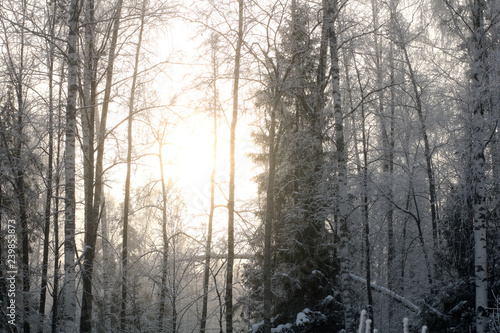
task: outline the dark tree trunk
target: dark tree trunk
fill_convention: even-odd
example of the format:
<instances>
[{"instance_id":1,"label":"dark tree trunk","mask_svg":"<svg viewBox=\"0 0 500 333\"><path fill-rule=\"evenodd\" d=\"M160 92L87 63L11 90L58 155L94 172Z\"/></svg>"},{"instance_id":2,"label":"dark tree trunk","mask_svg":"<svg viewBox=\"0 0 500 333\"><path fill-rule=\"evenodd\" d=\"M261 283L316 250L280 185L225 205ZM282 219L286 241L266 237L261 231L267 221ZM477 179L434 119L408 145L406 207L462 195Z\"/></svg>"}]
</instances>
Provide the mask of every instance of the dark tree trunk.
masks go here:
<instances>
[{"instance_id":1,"label":"dark tree trunk","mask_svg":"<svg viewBox=\"0 0 500 333\"><path fill-rule=\"evenodd\" d=\"M213 162L213 166L211 174L210 206L206 245L205 250L205 260L204 273L203 288L202 313L200 327L200 333L205 333L208 308L208 294L210 273L211 251L212 237L213 221L215 206L215 179L217 156L217 143L218 135L217 137L218 111L218 95L217 80L218 76L217 71L217 60L216 56L217 46L215 39L212 46L213 56L212 54L213 74L213 101L212 99L213 107L213 113L214 121L213 125L214 131Z\"/></svg>"},{"instance_id":2,"label":"dark tree trunk","mask_svg":"<svg viewBox=\"0 0 500 333\"><path fill-rule=\"evenodd\" d=\"M235 188L235 157L236 135L236 129L238 114L238 96L239 88L240 68L241 52L243 36L243 20L244 0L239 0L238 38L236 47L234 71L233 99L232 118L230 130L230 170L229 181L228 210L228 235L227 239L228 245L226 283L225 308L226 306L226 333L233 333L233 277L234 255L234 232Z\"/></svg>"},{"instance_id":3,"label":"dark tree trunk","mask_svg":"<svg viewBox=\"0 0 500 333\"><path fill-rule=\"evenodd\" d=\"M135 95L137 84L137 80L140 54L144 27L146 0L142 2L141 21L137 46L136 51L130 98L129 103L128 126L127 135L128 139L127 160L126 159L127 169L125 187L125 194L123 220L122 249L122 293L120 319L120 328L122 332L127 332L127 281L128 259L128 226L130 203L131 164L132 162L132 129L134 109Z\"/></svg>"}]
</instances>

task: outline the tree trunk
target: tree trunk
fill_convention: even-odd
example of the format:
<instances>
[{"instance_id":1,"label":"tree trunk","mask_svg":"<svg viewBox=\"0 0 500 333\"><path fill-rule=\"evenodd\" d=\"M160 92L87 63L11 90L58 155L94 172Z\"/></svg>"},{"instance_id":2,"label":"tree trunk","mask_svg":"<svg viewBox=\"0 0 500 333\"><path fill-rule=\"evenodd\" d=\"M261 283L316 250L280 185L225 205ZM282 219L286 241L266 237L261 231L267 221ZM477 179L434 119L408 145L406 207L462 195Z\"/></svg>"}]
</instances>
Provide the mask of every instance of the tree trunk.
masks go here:
<instances>
[{"instance_id":1,"label":"tree trunk","mask_svg":"<svg viewBox=\"0 0 500 333\"><path fill-rule=\"evenodd\" d=\"M370 233L369 216L368 189L368 155L369 139L367 134L366 123L365 105L364 102L361 106L361 118L362 146L363 147L362 154L363 158L362 173L362 197L364 233L363 237L365 252L364 250L365 262L366 285L367 291L367 302L368 300L367 309L368 319L373 320L373 298L370 286L371 282L371 267L370 246L369 237ZM358 83L362 96L364 95L361 77L356 61L354 59ZM371 332L370 328L367 332Z\"/></svg>"},{"instance_id":2,"label":"tree trunk","mask_svg":"<svg viewBox=\"0 0 500 333\"><path fill-rule=\"evenodd\" d=\"M57 333L59 308L59 255L59 203L60 183L61 185L60 173L56 171L54 185L55 191L53 219L54 229L54 276L53 281L52 304L51 333ZM61 143L62 129L61 120L62 122L61 111L63 86L63 82L61 80L59 84L58 109L58 127L57 125L58 133L57 141L56 164L56 170L60 170ZM63 65L61 68L61 77L63 77L64 67Z\"/></svg>"},{"instance_id":3,"label":"tree trunk","mask_svg":"<svg viewBox=\"0 0 500 333\"><path fill-rule=\"evenodd\" d=\"M64 311L64 332L77 332L75 318L76 310L75 273L75 155L76 119L76 100L78 88L77 78L78 66L78 58L77 49L79 12L77 0L71 0L69 10L68 56L68 91L66 111L66 131L65 154L65 238L64 246L65 258Z\"/></svg>"},{"instance_id":4,"label":"tree trunk","mask_svg":"<svg viewBox=\"0 0 500 333\"><path fill-rule=\"evenodd\" d=\"M92 320L93 294L92 290L93 268L97 231L97 216L94 216L93 206L94 192L94 135L95 129L94 125L95 117L96 93L96 71L95 67L97 62L94 47L95 20L94 13L94 0L86 0L85 17L85 46L83 80L83 95L84 107L81 112L82 140L84 179L84 191L85 203L84 207L85 223L85 234L84 238L85 246L85 255L82 267L82 301L80 323L80 329L81 333L89 333L92 329Z\"/></svg>"},{"instance_id":5,"label":"tree trunk","mask_svg":"<svg viewBox=\"0 0 500 333\"><path fill-rule=\"evenodd\" d=\"M206 329L207 314L208 308L208 296L211 253L212 234L215 205L215 179L217 155L217 143L218 135L217 137L218 111L218 91L217 84L218 72L218 66L216 56L217 45L215 39L212 46L213 56L212 54L213 72L213 101L214 133L213 156L213 166L211 174L210 206L206 245L205 252L205 260L204 273L203 288L202 313L200 327L200 333L204 333ZM216 38L214 34L214 39Z\"/></svg>"},{"instance_id":6,"label":"tree trunk","mask_svg":"<svg viewBox=\"0 0 500 333\"><path fill-rule=\"evenodd\" d=\"M413 68L411 64L406 46L401 43L401 47L404 54L406 65L407 65L415 99L415 106L421 126L422 136L424 143L424 155L426 163L426 169L428 181L430 202L433 245L434 254L437 255L438 251L438 241L437 218L436 188L432 166L432 158L425 119L423 113L423 109L421 95L421 91L419 91L418 86ZM437 260L435 261L434 277L438 272Z\"/></svg>"},{"instance_id":7,"label":"tree trunk","mask_svg":"<svg viewBox=\"0 0 500 333\"><path fill-rule=\"evenodd\" d=\"M164 320L166 304L167 292L167 269L168 261L169 241L167 233L167 190L165 180L163 165L163 158L162 153L164 133L163 132L159 142L159 160L161 175L162 197L162 225L163 247L162 270L160 297L159 318L158 317L159 325L159 332L164 332Z\"/></svg>"},{"instance_id":8,"label":"tree trunk","mask_svg":"<svg viewBox=\"0 0 500 333\"><path fill-rule=\"evenodd\" d=\"M350 250L349 246L350 238L347 219L348 212L347 175L347 153L344 138L343 113L341 104L340 83L340 76L337 34L335 26L336 19L338 15L338 4L337 0L327 0L327 10L328 37L329 43L332 78L331 82L332 86L334 122L335 126L335 139L336 149L337 170L338 210L337 224L339 231L339 242L338 246L339 250L340 270L342 289L342 295L344 311L344 318L345 328L348 333L354 330L354 315L352 305L352 289L349 277L350 261Z\"/></svg>"},{"instance_id":9,"label":"tree trunk","mask_svg":"<svg viewBox=\"0 0 500 333\"><path fill-rule=\"evenodd\" d=\"M268 143L269 149L268 174L268 178L266 194L266 212L265 219L264 242L264 264L263 268L264 288L264 333L271 333L272 300L271 279L272 275L271 266L271 257L272 247L271 249L272 228L274 216L274 194L275 172L276 167L275 148L276 110L278 107L281 96L276 92L275 100L271 106L270 115L271 116L270 123Z\"/></svg>"},{"instance_id":10,"label":"tree trunk","mask_svg":"<svg viewBox=\"0 0 500 333\"><path fill-rule=\"evenodd\" d=\"M144 0L142 4L141 17L141 21L138 40L135 57L134 69L129 103L128 126L127 136L128 138L127 161L126 159L127 169L125 187L124 214L123 216L122 255L122 295L121 302L120 327L122 332L127 332L127 315L126 311L127 293L127 281L128 259L128 224L130 200L131 167L132 151L132 129L134 108L135 94L137 83L137 79L139 63L139 58L141 49L142 39L144 28L145 11L147 1Z\"/></svg>"},{"instance_id":11,"label":"tree trunk","mask_svg":"<svg viewBox=\"0 0 500 333\"><path fill-rule=\"evenodd\" d=\"M48 269L49 239L50 231L50 218L52 214L51 209L53 186L53 165L54 144L53 142L54 130L53 89L53 74L55 51L54 39L51 39L48 55L48 91L48 114L49 112L48 129L49 139L48 146L47 181L46 179L47 188L44 212L44 231L43 252L42 267L41 286L39 308L39 312L42 324L39 329L39 332L43 332L43 325L45 314L46 295L48 278L47 279ZM52 10L54 17L49 17L50 25L50 35L54 37L54 29L56 8L56 2L54 2Z\"/></svg>"},{"instance_id":12,"label":"tree trunk","mask_svg":"<svg viewBox=\"0 0 500 333\"><path fill-rule=\"evenodd\" d=\"M234 231L235 187L235 156L236 134L236 129L238 114L238 96L239 88L240 68L241 52L243 36L243 22L244 0L238 0L239 6L238 31L237 42L235 54L234 76L233 95L232 120L230 130L230 170L229 181L228 210L228 248L227 261L226 284L225 307L226 305L226 333L233 333L233 276L234 254Z\"/></svg>"},{"instance_id":13,"label":"tree trunk","mask_svg":"<svg viewBox=\"0 0 500 333\"><path fill-rule=\"evenodd\" d=\"M488 324L487 311L488 304L487 243L487 223L486 194L485 187L486 183L485 166L485 128L484 117L488 78L486 59L487 48L483 18L484 12L486 6L483 0L474 0L471 4L473 31L471 50L472 60L471 68L472 80L472 122L471 153L472 157L471 170L471 192L473 196L473 218L475 250L474 254L476 327L476 333L485 333Z\"/></svg>"}]
</instances>

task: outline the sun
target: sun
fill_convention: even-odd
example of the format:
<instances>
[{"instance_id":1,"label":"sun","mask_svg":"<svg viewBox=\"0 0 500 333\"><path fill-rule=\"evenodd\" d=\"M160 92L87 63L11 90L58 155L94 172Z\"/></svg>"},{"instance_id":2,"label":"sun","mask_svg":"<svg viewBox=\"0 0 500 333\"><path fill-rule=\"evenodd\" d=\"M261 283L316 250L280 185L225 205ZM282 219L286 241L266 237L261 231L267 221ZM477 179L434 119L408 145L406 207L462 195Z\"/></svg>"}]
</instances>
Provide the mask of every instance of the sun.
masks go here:
<instances>
[{"instance_id":1,"label":"sun","mask_svg":"<svg viewBox=\"0 0 500 333\"><path fill-rule=\"evenodd\" d=\"M185 197L186 205L190 208L201 209L206 210L207 205L210 201L210 182L214 161L214 140L213 121L202 116L194 116L188 120L179 124L169 135L167 140L168 144L164 145L163 152L165 163L163 167L166 178L174 180L176 187L180 189ZM218 164L220 160L224 160L224 156L217 156Z\"/></svg>"},{"instance_id":2,"label":"sun","mask_svg":"<svg viewBox=\"0 0 500 333\"><path fill-rule=\"evenodd\" d=\"M207 185L210 181L210 174L213 167L214 134L207 121L191 122L189 127L183 128L179 128L172 136L174 143L177 149L177 153L172 162L175 167L175 173L182 185L197 188L201 188Z\"/></svg>"}]
</instances>

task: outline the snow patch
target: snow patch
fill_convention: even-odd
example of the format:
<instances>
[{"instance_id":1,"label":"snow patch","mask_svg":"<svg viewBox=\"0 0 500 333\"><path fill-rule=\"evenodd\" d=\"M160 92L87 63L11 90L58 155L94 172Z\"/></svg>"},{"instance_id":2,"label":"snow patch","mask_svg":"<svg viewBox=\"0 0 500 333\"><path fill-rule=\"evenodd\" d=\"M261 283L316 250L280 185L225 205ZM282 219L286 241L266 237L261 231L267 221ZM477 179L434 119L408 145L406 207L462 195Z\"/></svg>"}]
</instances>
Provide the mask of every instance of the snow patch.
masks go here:
<instances>
[{"instance_id":1,"label":"snow patch","mask_svg":"<svg viewBox=\"0 0 500 333\"><path fill-rule=\"evenodd\" d=\"M329 295L323 299L322 304L322 305L326 305L334 301L334 296L330 295Z\"/></svg>"},{"instance_id":2,"label":"snow patch","mask_svg":"<svg viewBox=\"0 0 500 333\"><path fill-rule=\"evenodd\" d=\"M258 331L260 327L264 325L264 321L262 321L256 324L252 325L252 333L257 333L257 331Z\"/></svg>"},{"instance_id":3,"label":"snow patch","mask_svg":"<svg viewBox=\"0 0 500 333\"><path fill-rule=\"evenodd\" d=\"M307 314L311 312L311 310L307 308L297 314L297 315L295 324L298 326L303 325L310 322L309 316Z\"/></svg>"},{"instance_id":4,"label":"snow patch","mask_svg":"<svg viewBox=\"0 0 500 333\"><path fill-rule=\"evenodd\" d=\"M271 329L271 333L280 333L285 329L290 329L294 326L290 323L288 323L285 325L281 324L276 327Z\"/></svg>"}]
</instances>

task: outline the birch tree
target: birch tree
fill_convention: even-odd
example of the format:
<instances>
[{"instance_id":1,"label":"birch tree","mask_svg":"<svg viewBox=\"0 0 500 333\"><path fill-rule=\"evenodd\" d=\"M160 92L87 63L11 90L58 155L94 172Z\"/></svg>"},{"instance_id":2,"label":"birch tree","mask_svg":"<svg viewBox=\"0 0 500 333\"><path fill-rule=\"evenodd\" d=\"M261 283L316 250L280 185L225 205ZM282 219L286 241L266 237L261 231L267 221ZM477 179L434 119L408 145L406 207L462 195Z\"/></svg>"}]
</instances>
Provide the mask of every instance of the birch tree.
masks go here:
<instances>
[{"instance_id":1,"label":"birch tree","mask_svg":"<svg viewBox=\"0 0 500 333\"><path fill-rule=\"evenodd\" d=\"M335 127L335 137L337 173L336 178L338 216L337 217L337 225L339 236L339 242L338 246L340 262L340 270L344 311L344 320L346 332L350 332L353 328L352 291L350 283L349 272L350 267L349 258L351 257L350 250L350 237L347 217L349 212L347 189L347 154L344 133L343 113L341 101L340 84L340 74L338 50L338 36L335 24L339 14L338 4L337 0L327 0L325 9L327 13L328 35L330 57L332 99L331 104Z\"/></svg>"},{"instance_id":2,"label":"birch tree","mask_svg":"<svg viewBox=\"0 0 500 333\"><path fill-rule=\"evenodd\" d=\"M75 332L76 330L75 314L76 316L75 250L75 160L76 153L75 149L76 127L77 94L78 88L77 80L78 64L78 56L77 43L79 31L79 1L73 0L69 3L68 14L69 14L68 21L69 28L67 42L67 51L68 67L67 78L68 86L67 91L66 122L65 127L66 131L64 164L65 166L65 234L64 247L65 259L64 268L65 272L64 295L64 307L63 311L64 321L64 330L67 332Z\"/></svg>"},{"instance_id":3,"label":"birch tree","mask_svg":"<svg viewBox=\"0 0 500 333\"><path fill-rule=\"evenodd\" d=\"M472 35L471 44L469 48L471 59L471 106L472 112L471 123L471 154L472 158L471 169L471 184L473 211L474 240L475 246L474 251L475 281L476 287L475 291L476 333L484 333L487 327L488 289L488 282L487 267L488 263L487 252L487 235L486 198L485 187L486 183L485 168L485 130L484 115L487 107L486 100L488 92L485 86L488 84L487 47L484 19L484 13L486 5L483 0L476 0L471 3Z\"/></svg>"}]
</instances>

